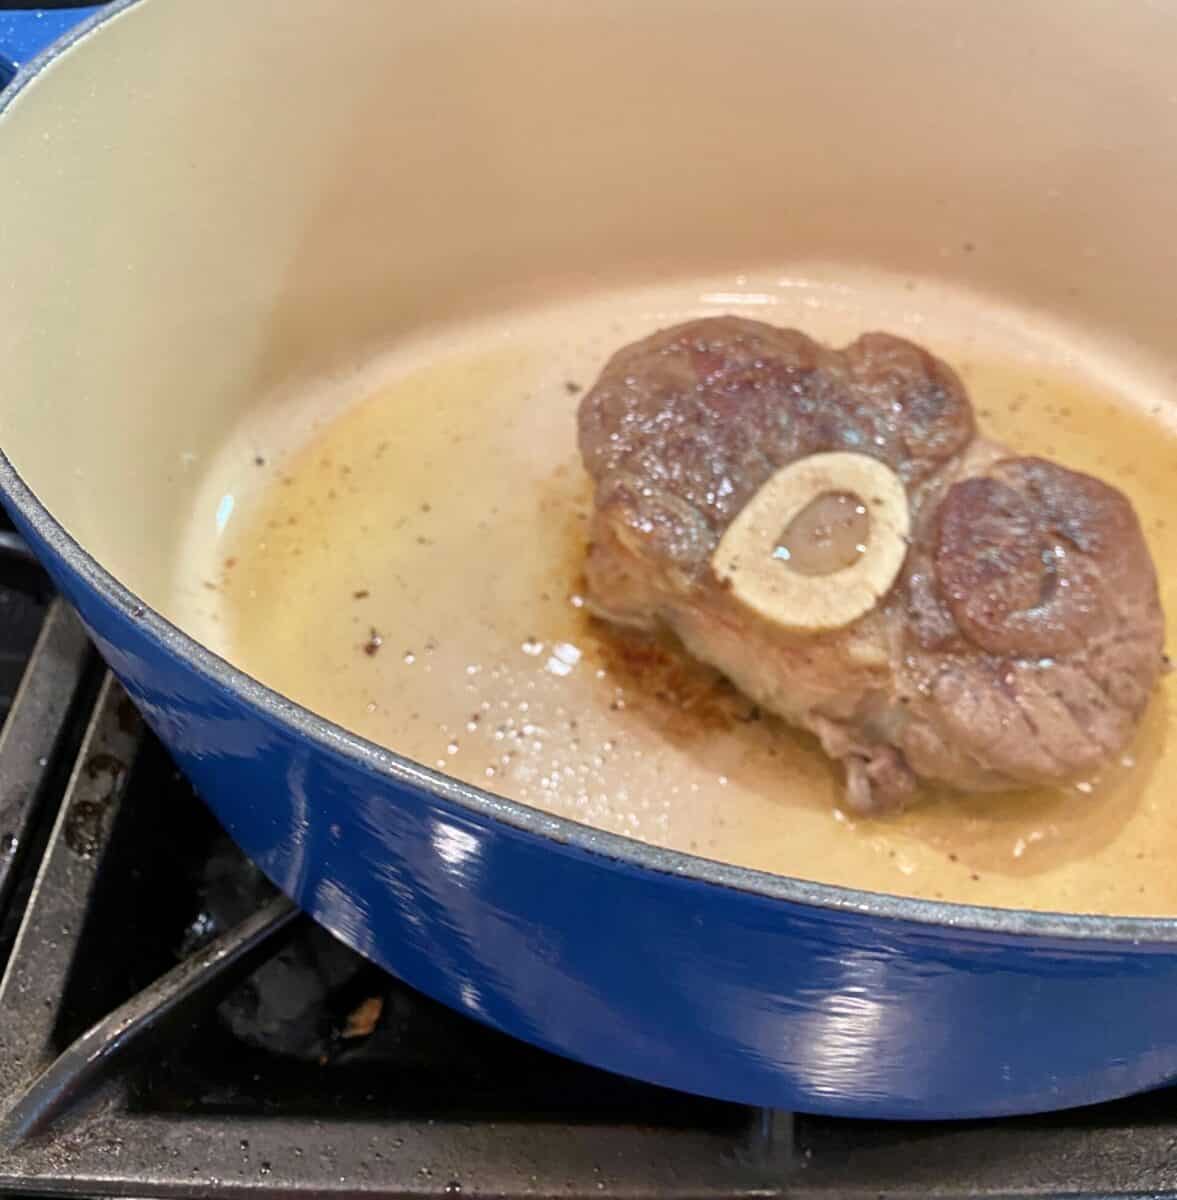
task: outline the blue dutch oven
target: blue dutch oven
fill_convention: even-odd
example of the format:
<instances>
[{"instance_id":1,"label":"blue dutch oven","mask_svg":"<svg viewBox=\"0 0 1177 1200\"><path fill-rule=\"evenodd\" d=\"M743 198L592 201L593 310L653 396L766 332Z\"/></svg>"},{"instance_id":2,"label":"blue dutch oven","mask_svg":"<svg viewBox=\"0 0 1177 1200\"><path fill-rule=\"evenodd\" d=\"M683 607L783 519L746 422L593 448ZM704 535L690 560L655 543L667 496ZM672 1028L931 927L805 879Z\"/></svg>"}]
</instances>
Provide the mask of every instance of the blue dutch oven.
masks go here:
<instances>
[{"instance_id":1,"label":"blue dutch oven","mask_svg":"<svg viewBox=\"0 0 1177 1200\"><path fill-rule=\"evenodd\" d=\"M663 261L685 239L705 257L734 262L762 245L768 261L838 247L916 272L935 270L948 213L966 211L1006 247L979 282L1049 306L1094 271L1107 283L1082 300L1090 323L1162 348L1173 339L1177 116L1168 51L1177 36L1177 10L1142 3L1072 5L1067 30L1048 0L1017 5L716 0L341 5L323 0L118 0L39 51L83 12L0 14L0 49L22 66L0 98L0 481L7 509L154 730L241 847L299 905L346 942L424 992L494 1027L560 1054L689 1092L784 1109L878 1118L982 1117L1088 1104L1177 1080L1177 921L1036 913L907 900L744 870L595 831L463 784L353 735L249 678L167 619L166 566L190 484L169 465L186 444L203 445L257 394L397 330L462 311L463 302L562 270L605 278L611 265Z\"/></svg>"}]
</instances>

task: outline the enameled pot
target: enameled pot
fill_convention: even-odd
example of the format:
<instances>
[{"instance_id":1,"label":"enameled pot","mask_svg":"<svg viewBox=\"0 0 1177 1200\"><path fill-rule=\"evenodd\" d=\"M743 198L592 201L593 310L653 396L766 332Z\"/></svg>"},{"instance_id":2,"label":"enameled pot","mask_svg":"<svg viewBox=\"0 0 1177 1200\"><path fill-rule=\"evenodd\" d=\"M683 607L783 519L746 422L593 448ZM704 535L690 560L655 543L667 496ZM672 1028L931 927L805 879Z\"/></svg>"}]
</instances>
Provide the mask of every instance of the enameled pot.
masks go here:
<instances>
[{"instance_id":1,"label":"enameled pot","mask_svg":"<svg viewBox=\"0 0 1177 1200\"><path fill-rule=\"evenodd\" d=\"M1177 920L1053 915L920 902L754 873L596 832L459 783L346 732L248 678L168 620L168 569L194 483L175 464L212 446L258 397L423 323L455 318L523 285L735 263L833 257L951 278L1076 323L1176 366L1177 6L1157 3L795 0L439 0L427 5L295 0L120 0L23 69L0 97L0 480L7 508L150 723L239 844L283 890L339 937L426 993L494 1027L562 1054L679 1089L771 1107L886 1118L986 1116L1082 1105L1177 1079ZM956 254L966 236L988 252Z\"/></svg>"}]
</instances>

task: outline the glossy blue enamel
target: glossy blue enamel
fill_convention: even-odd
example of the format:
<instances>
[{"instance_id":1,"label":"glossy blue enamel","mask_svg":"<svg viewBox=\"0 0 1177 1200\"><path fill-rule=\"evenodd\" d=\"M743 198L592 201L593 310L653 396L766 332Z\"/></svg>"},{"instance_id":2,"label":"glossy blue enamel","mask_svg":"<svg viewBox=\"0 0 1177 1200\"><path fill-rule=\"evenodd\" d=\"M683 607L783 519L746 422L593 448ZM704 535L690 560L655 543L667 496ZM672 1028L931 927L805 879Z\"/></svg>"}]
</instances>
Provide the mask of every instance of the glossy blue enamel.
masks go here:
<instances>
[{"instance_id":1,"label":"glossy blue enamel","mask_svg":"<svg viewBox=\"0 0 1177 1200\"><path fill-rule=\"evenodd\" d=\"M57 9L28 9L4 11L0 2L0 88L6 84L17 67L33 58L52 43L75 27L78 23L99 11L100 6L91 5Z\"/></svg>"},{"instance_id":2,"label":"glossy blue enamel","mask_svg":"<svg viewBox=\"0 0 1177 1200\"><path fill-rule=\"evenodd\" d=\"M880 897L749 872L658 851L551 818L459 785L333 727L254 683L145 609L63 533L1 457L3 501L155 731L244 850L295 900L341 938L425 992L512 1035L599 1066L689 1091L771 1107L871 1117L921 1118L999 1115L1080 1105L1160 1085L1177 1077L1177 923L1002 912Z\"/></svg>"}]
</instances>

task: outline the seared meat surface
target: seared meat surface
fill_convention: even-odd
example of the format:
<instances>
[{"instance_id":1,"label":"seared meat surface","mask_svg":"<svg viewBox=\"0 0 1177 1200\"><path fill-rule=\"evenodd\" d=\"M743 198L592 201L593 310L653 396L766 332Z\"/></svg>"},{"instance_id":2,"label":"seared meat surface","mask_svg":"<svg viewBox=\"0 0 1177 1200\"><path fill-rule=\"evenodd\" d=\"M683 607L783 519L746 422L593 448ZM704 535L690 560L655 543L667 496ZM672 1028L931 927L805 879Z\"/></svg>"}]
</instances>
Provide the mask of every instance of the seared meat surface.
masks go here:
<instances>
[{"instance_id":1,"label":"seared meat surface","mask_svg":"<svg viewBox=\"0 0 1177 1200\"><path fill-rule=\"evenodd\" d=\"M579 406L579 445L596 492L586 572L591 603L605 618L646 629L670 628L694 656L716 667L763 707L817 734L827 752L846 766L848 803L861 811L894 806L923 778L969 791L1057 783L1087 774L1124 748L1161 671L1163 623L1153 565L1129 500L1111 486L1042 459L1023 458L977 434L969 399L953 370L915 345L884 334L869 334L837 352L795 331L728 316L683 324L619 350ZM882 465L898 499L853 495L878 541L900 515L903 543L890 568L871 560L870 544L819 558L835 569L800 579L800 559L790 560L784 519L765 543L777 497L796 497L800 463L828 465L827 500L847 464ZM840 615L857 551L865 556L857 575L876 588L853 620Z\"/></svg>"}]
</instances>

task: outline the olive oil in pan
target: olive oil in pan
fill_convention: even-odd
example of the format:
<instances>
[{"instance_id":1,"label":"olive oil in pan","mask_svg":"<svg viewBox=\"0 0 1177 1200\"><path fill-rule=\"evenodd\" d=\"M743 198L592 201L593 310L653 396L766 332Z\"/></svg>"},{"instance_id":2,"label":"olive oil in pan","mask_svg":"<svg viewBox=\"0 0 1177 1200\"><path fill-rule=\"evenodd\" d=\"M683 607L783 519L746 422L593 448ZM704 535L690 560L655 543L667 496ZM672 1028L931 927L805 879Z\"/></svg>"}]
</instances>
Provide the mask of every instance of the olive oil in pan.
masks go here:
<instances>
[{"instance_id":1,"label":"olive oil in pan","mask_svg":"<svg viewBox=\"0 0 1177 1200\"><path fill-rule=\"evenodd\" d=\"M253 469L253 493L206 556L203 581L181 580L179 605L189 625L248 672L311 708L418 761L503 795L597 827L727 862L860 888L1003 906L1120 913L1177 913L1177 879L1166 865L1177 839L1177 751L1171 676L1163 681L1130 752L1108 772L1064 790L981 796L932 795L897 819L853 820L839 811L840 776L811 739L769 719L717 677L659 641L616 633L589 617L578 584L591 496L576 453L574 415L580 395L611 350L661 325L722 307L696 285L651 305L648 296L571 304L476 332L461 331L355 379L352 400L296 448ZM1049 361L996 323L972 344L957 331L985 323L904 326L901 312L871 297L864 314L784 299L756 314L839 343L875 324L923 341L959 368L985 431L1014 446L1102 476L1126 490L1136 506L1161 571L1166 610L1177 615L1177 517L1172 516L1177 439L1171 411ZM275 439L273 428L251 430L252 445Z\"/></svg>"}]
</instances>

